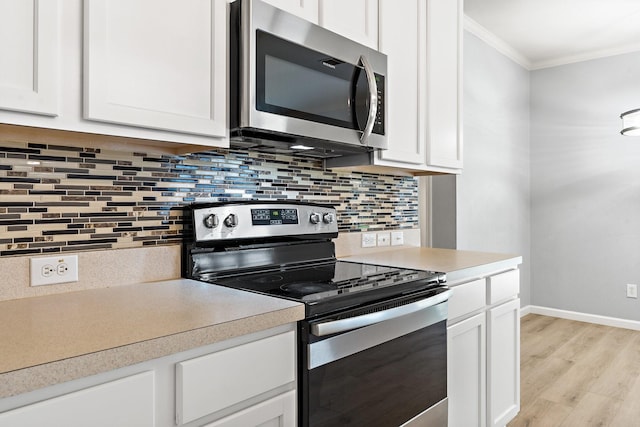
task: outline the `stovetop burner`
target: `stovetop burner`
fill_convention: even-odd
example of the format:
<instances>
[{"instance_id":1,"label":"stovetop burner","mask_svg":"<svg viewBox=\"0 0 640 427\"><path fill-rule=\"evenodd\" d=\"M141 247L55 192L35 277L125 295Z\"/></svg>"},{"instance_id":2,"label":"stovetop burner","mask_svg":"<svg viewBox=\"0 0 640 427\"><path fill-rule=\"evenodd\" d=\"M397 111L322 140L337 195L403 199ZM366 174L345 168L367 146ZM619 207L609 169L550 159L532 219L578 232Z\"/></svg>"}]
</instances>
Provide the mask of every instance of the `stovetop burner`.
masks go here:
<instances>
[{"instance_id":1,"label":"stovetop burner","mask_svg":"<svg viewBox=\"0 0 640 427\"><path fill-rule=\"evenodd\" d=\"M375 301L386 297L399 295L440 285L442 275L438 273L334 260L317 263L311 262L307 265L281 266L275 271L257 271L217 276L213 274L204 274L193 278L211 283L289 299L304 303L308 314L329 312L336 308L357 305L366 301Z\"/></svg>"},{"instance_id":2,"label":"stovetop burner","mask_svg":"<svg viewBox=\"0 0 640 427\"><path fill-rule=\"evenodd\" d=\"M313 294L321 292L332 291L336 289L336 285L329 283L305 282L300 283L293 283L281 286L280 289L284 292L292 296L296 295L302 297L306 295Z\"/></svg>"}]
</instances>

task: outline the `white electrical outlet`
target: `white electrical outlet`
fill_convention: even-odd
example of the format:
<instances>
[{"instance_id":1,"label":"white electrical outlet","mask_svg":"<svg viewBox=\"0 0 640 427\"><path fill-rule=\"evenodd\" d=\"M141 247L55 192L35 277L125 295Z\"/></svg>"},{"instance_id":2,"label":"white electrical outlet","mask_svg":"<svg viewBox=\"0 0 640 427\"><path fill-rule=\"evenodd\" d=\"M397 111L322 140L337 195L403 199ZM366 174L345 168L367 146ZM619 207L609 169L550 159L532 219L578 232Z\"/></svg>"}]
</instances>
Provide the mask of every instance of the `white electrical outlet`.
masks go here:
<instances>
[{"instance_id":1,"label":"white electrical outlet","mask_svg":"<svg viewBox=\"0 0 640 427\"><path fill-rule=\"evenodd\" d=\"M390 236L390 232L379 232L377 236L377 245L380 246L390 246L391 237Z\"/></svg>"},{"instance_id":2,"label":"white electrical outlet","mask_svg":"<svg viewBox=\"0 0 640 427\"><path fill-rule=\"evenodd\" d=\"M627 284L626 287L626 296L629 298L636 298L638 297L637 290L637 285L635 284Z\"/></svg>"},{"instance_id":3,"label":"white electrical outlet","mask_svg":"<svg viewBox=\"0 0 640 427\"><path fill-rule=\"evenodd\" d=\"M394 246L399 246L404 244L404 239L403 232L401 231L394 231L396 232L391 232L391 245Z\"/></svg>"},{"instance_id":4,"label":"white electrical outlet","mask_svg":"<svg viewBox=\"0 0 640 427\"><path fill-rule=\"evenodd\" d=\"M78 260L77 255L68 255L64 256L46 257L31 258L30 261L31 286L35 286L48 285L78 281Z\"/></svg>"},{"instance_id":5,"label":"white electrical outlet","mask_svg":"<svg viewBox=\"0 0 640 427\"><path fill-rule=\"evenodd\" d=\"M362 233L362 240L361 247L365 248L368 247L374 247L377 245L376 240L376 234L374 233Z\"/></svg>"}]
</instances>

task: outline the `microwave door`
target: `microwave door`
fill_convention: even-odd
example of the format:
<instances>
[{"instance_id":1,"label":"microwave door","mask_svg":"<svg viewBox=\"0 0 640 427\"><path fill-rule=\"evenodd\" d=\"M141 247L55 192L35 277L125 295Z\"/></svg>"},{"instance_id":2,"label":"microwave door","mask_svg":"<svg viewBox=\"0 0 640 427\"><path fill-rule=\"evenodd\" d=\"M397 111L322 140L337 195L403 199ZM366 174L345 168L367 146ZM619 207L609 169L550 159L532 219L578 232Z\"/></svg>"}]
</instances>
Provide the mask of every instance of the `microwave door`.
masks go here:
<instances>
[{"instance_id":1,"label":"microwave door","mask_svg":"<svg viewBox=\"0 0 640 427\"><path fill-rule=\"evenodd\" d=\"M375 74L365 56L360 56L359 65L355 70L353 93L352 101L353 109L353 114L356 120L357 127L361 134L360 140L361 144L366 145L373 131L377 115L378 99L378 91Z\"/></svg>"}]
</instances>

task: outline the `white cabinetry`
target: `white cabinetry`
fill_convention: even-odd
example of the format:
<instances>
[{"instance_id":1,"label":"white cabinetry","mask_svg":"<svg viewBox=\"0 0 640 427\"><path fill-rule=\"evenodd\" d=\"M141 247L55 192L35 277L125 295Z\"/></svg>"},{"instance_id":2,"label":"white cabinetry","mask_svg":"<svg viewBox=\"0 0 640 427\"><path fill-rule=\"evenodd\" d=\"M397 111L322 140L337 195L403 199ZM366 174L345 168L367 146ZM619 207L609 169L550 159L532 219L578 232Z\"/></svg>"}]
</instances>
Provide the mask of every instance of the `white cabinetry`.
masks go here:
<instances>
[{"instance_id":1,"label":"white cabinetry","mask_svg":"<svg viewBox=\"0 0 640 427\"><path fill-rule=\"evenodd\" d=\"M379 0L378 25L379 50L388 56L386 105L387 109L386 128L389 147L370 156L366 165L362 165L362 156L356 156L329 162L329 166L348 167L354 170L362 169L383 172L387 170L415 175L426 175L436 173L459 173L462 168L461 87L462 19L462 0L403 0L401 7L395 0Z\"/></svg>"},{"instance_id":2,"label":"white cabinetry","mask_svg":"<svg viewBox=\"0 0 640 427\"><path fill-rule=\"evenodd\" d=\"M227 113L227 2L214 0L196 0L185 2L144 0L128 1L90 0L2 0L0 6L0 128L5 138L19 141L119 148L125 146L130 150L137 146L156 148L160 151L179 152L193 151L192 145L212 147L228 147Z\"/></svg>"},{"instance_id":3,"label":"white cabinetry","mask_svg":"<svg viewBox=\"0 0 640 427\"><path fill-rule=\"evenodd\" d=\"M321 26L374 49L378 49L378 19L379 13L377 0L319 0L319 15L318 22ZM402 40L408 39L403 35Z\"/></svg>"},{"instance_id":4,"label":"white cabinetry","mask_svg":"<svg viewBox=\"0 0 640 427\"><path fill-rule=\"evenodd\" d=\"M245 427L249 426L272 427L296 427L296 395L294 391L290 391L261 403L224 418L218 421L206 425L203 427Z\"/></svg>"},{"instance_id":5,"label":"white cabinetry","mask_svg":"<svg viewBox=\"0 0 640 427\"><path fill-rule=\"evenodd\" d=\"M293 331L278 335L249 343L190 360L178 363L176 368L176 407L178 424L187 423L292 382L295 380L295 333Z\"/></svg>"},{"instance_id":6,"label":"white cabinetry","mask_svg":"<svg viewBox=\"0 0 640 427\"><path fill-rule=\"evenodd\" d=\"M448 371L449 427L502 427L515 417L520 407L520 323L519 277L519 270L512 270L479 279L451 285L453 292L450 301L448 332Z\"/></svg>"},{"instance_id":7,"label":"white cabinetry","mask_svg":"<svg viewBox=\"0 0 640 427\"><path fill-rule=\"evenodd\" d=\"M447 378L449 394L449 426L485 426L486 366L486 326L485 313L483 312L451 326L447 330L448 348L448 374Z\"/></svg>"},{"instance_id":8,"label":"white cabinetry","mask_svg":"<svg viewBox=\"0 0 640 427\"><path fill-rule=\"evenodd\" d=\"M0 426L46 427L170 427L179 426L253 427L262 426L295 427L297 418L296 379L296 349L295 324L290 324L235 338L111 371L0 400Z\"/></svg>"},{"instance_id":9,"label":"white cabinetry","mask_svg":"<svg viewBox=\"0 0 640 427\"><path fill-rule=\"evenodd\" d=\"M314 23L350 39L375 49L378 49L378 0L265 0L265 2L285 11Z\"/></svg>"},{"instance_id":10,"label":"white cabinetry","mask_svg":"<svg viewBox=\"0 0 640 427\"><path fill-rule=\"evenodd\" d=\"M504 426L518 414L520 407L520 319L519 311L520 300L516 299L488 310L488 322L487 383L488 427L499 427Z\"/></svg>"},{"instance_id":11,"label":"white cabinetry","mask_svg":"<svg viewBox=\"0 0 640 427\"><path fill-rule=\"evenodd\" d=\"M60 55L58 32L58 23L59 8L57 0L36 0L32 1L16 0L2 0L0 4L0 109L55 116L58 112L58 94L59 90L58 71L58 63Z\"/></svg>"},{"instance_id":12,"label":"white cabinetry","mask_svg":"<svg viewBox=\"0 0 640 427\"><path fill-rule=\"evenodd\" d=\"M221 1L199 0L180 2L169 0L147 0L125 1L92 0L84 2L85 25L84 40L84 114L87 119L181 132L223 137L226 131L226 60L227 44L226 3Z\"/></svg>"},{"instance_id":13,"label":"white cabinetry","mask_svg":"<svg viewBox=\"0 0 640 427\"><path fill-rule=\"evenodd\" d=\"M318 0L264 0L265 2L285 11L314 23L318 23Z\"/></svg>"},{"instance_id":14,"label":"white cabinetry","mask_svg":"<svg viewBox=\"0 0 640 427\"><path fill-rule=\"evenodd\" d=\"M39 426L58 427L110 427L115 426L128 427L155 427L154 411L154 372L145 372L139 374L85 389L6 412L0 414L0 426L10 426L33 427Z\"/></svg>"}]
</instances>

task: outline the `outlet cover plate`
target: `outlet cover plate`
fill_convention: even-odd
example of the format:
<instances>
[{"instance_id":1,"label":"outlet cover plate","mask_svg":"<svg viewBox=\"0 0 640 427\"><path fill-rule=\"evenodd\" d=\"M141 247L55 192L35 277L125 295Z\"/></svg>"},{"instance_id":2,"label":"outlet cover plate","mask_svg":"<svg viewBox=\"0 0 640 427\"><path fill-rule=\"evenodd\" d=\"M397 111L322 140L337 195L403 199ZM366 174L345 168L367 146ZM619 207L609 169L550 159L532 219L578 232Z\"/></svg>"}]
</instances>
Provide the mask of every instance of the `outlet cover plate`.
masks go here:
<instances>
[{"instance_id":1,"label":"outlet cover plate","mask_svg":"<svg viewBox=\"0 0 640 427\"><path fill-rule=\"evenodd\" d=\"M44 257L30 258L30 272L31 286L38 286L72 282L78 282L78 259L77 255L64 255L66 256Z\"/></svg>"},{"instance_id":2,"label":"outlet cover plate","mask_svg":"<svg viewBox=\"0 0 640 427\"><path fill-rule=\"evenodd\" d=\"M396 232L391 232L391 245L394 246L399 246L404 245L404 236L403 231L394 231Z\"/></svg>"},{"instance_id":3,"label":"outlet cover plate","mask_svg":"<svg viewBox=\"0 0 640 427\"><path fill-rule=\"evenodd\" d=\"M380 246L390 246L391 242L391 239L390 232L379 232L377 235L377 245Z\"/></svg>"},{"instance_id":4,"label":"outlet cover plate","mask_svg":"<svg viewBox=\"0 0 640 427\"><path fill-rule=\"evenodd\" d=\"M370 247L374 247L377 245L376 238L376 233L362 233L362 238L361 247L365 248Z\"/></svg>"}]
</instances>

